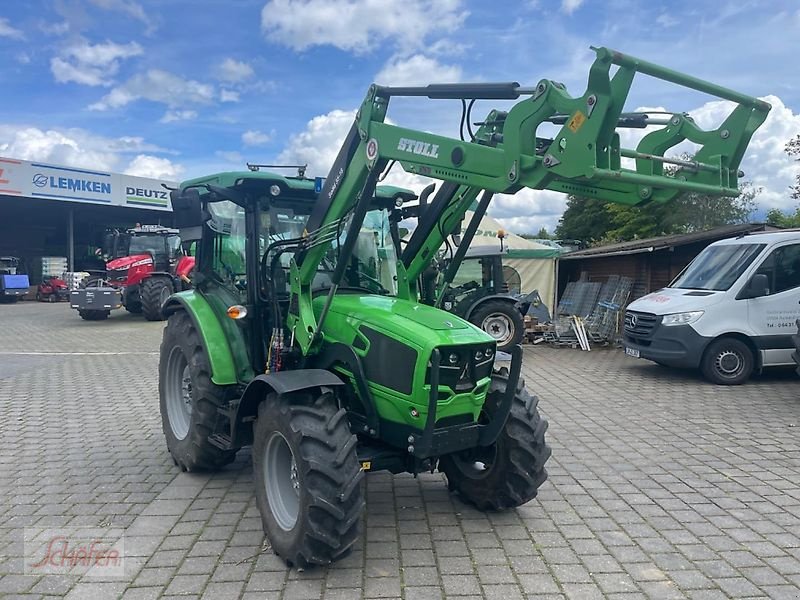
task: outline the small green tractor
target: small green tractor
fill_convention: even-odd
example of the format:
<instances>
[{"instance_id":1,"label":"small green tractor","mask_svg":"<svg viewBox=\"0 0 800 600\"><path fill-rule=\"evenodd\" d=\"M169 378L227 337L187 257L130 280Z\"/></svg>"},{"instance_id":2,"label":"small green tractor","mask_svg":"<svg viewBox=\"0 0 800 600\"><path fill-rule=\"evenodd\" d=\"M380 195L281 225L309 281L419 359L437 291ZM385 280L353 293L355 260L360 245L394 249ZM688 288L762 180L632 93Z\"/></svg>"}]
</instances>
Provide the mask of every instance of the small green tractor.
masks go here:
<instances>
[{"instance_id":1,"label":"small green tractor","mask_svg":"<svg viewBox=\"0 0 800 600\"><path fill-rule=\"evenodd\" d=\"M504 510L529 502L546 479L545 464L551 452L545 440L547 424L521 378L523 350L514 345L508 368L495 364L496 340L478 327L437 307L441 286L422 285L436 254L477 200L477 209L453 258L456 269L494 193L512 194L523 188L548 189L632 205L670 201L685 191L738 196L739 165L750 138L770 110L766 102L600 47L584 94L572 98L560 83L544 79L529 89L515 84L449 84L399 88L371 86L327 178L320 182L264 172L227 172L186 181L170 196L183 243L197 243L194 289L172 295L163 309L168 316L161 347L159 370L160 407L167 446L177 466L188 471L219 468L232 461L239 448L252 446L256 499L265 532L274 551L292 565L326 564L346 555L357 540L364 506L362 479L368 471L443 472L451 490L481 510ZM658 118L621 112L636 73L642 73L732 101L732 112L715 131L703 131L682 111ZM391 97L423 96L460 102L469 133L459 140L384 122ZM417 198L411 191L376 185L395 162L406 171L441 182L405 245L397 232L404 204ZM512 101L509 110L492 110L473 132L469 113L475 100ZM655 125L634 150L621 147L617 127ZM668 158L663 153L686 139L699 147L692 161Z\"/></svg>"}]
</instances>

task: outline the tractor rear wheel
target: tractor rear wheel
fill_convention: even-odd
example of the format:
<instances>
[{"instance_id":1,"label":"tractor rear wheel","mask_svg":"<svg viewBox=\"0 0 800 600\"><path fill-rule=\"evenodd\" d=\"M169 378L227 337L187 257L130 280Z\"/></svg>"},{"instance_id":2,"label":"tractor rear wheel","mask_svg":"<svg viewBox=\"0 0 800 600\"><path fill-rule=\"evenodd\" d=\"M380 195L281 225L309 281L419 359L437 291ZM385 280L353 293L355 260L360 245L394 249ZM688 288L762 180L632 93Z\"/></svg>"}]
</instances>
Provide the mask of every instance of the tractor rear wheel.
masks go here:
<instances>
[{"instance_id":1,"label":"tractor rear wheel","mask_svg":"<svg viewBox=\"0 0 800 600\"><path fill-rule=\"evenodd\" d=\"M173 290L172 282L166 276L158 276L156 277L149 277L143 281L140 287L140 294L142 311L146 320L151 321L160 321L165 319L162 310Z\"/></svg>"},{"instance_id":2,"label":"tractor rear wheel","mask_svg":"<svg viewBox=\"0 0 800 600\"><path fill-rule=\"evenodd\" d=\"M316 395L305 391L281 396L270 394L260 406L254 429L253 461L257 506L260 512L264 531L274 551L290 565L301 568L313 564L328 564L348 553L358 538L361 516L365 505L360 484L363 476L356 454L357 438L351 433L345 410L338 407L333 393L328 390Z\"/></svg>"},{"instance_id":3,"label":"tractor rear wheel","mask_svg":"<svg viewBox=\"0 0 800 600\"><path fill-rule=\"evenodd\" d=\"M110 311L102 310L78 310L79 316L83 319L89 321L95 321L104 320L108 318L110 314Z\"/></svg>"},{"instance_id":4,"label":"tractor rear wheel","mask_svg":"<svg viewBox=\"0 0 800 600\"><path fill-rule=\"evenodd\" d=\"M193 471L219 468L233 461L236 453L235 449L224 450L208 441L213 433L218 419L217 408L224 404L224 389L211 381L210 366L202 341L189 315L181 310L169 316L161 342L159 369L159 399L162 427L169 451L175 463L184 471Z\"/></svg>"},{"instance_id":5,"label":"tractor rear wheel","mask_svg":"<svg viewBox=\"0 0 800 600\"><path fill-rule=\"evenodd\" d=\"M538 398L527 393L521 381L514 396L508 420L495 441L491 446L474 448L442 457L438 469L446 474L449 490L458 492L464 500L474 505L480 510L503 510L519 506L534 498L547 477L545 465L552 451L545 441L545 433L549 423L538 414ZM488 419L497 408L505 392L507 379L498 375L494 375L484 408L483 418Z\"/></svg>"},{"instance_id":6,"label":"tractor rear wheel","mask_svg":"<svg viewBox=\"0 0 800 600\"><path fill-rule=\"evenodd\" d=\"M484 330L496 340L498 351L507 352L520 343L524 334L524 321L520 311L511 301L491 300L479 305L470 316L470 322Z\"/></svg>"}]
</instances>

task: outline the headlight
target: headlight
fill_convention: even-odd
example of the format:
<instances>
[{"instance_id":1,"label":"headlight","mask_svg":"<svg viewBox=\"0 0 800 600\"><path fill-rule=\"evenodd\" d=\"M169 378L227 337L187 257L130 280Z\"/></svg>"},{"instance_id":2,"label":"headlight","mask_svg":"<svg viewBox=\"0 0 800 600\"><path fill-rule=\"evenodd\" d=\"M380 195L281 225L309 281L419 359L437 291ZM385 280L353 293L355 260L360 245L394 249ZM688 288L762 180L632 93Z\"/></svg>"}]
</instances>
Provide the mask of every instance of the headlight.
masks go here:
<instances>
[{"instance_id":1,"label":"headlight","mask_svg":"<svg viewBox=\"0 0 800 600\"><path fill-rule=\"evenodd\" d=\"M459 356L455 353L451 353L448 358L449 364L453 365L457 364L459 360Z\"/></svg>"},{"instance_id":2,"label":"headlight","mask_svg":"<svg viewBox=\"0 0 800 600\"><path fill-rule=\"evenodd\" d=\"M699 311L693 311L663 315L662 321L662 325L666 326L683 325L694 323L705 313L701 310Z\"/></svg>"},{"instance_id":3,"label":"headlight","mask_svg":"<svg viewBox=\"0 0 800 600\"><path fill-rule=\"evenodd\" d=\"M475 353L474 357L476 362L482 361L484 359L484 355L482 350L477 350Z\"/></svg>"}]
</instances>

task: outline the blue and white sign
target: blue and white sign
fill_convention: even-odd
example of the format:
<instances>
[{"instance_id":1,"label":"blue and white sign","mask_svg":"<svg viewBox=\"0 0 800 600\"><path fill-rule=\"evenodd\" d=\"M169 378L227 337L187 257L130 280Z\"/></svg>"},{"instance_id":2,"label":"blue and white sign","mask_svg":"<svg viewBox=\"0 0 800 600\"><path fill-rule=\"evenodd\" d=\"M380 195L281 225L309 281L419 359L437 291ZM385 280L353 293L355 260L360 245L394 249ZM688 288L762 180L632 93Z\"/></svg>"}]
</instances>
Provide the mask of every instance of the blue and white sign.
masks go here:
<instances>
[{"instance_id":1,"label":"blue and white sign","mask_svg":"<svg viewBox=\"0 0 800 600\"><path fill-rule=\"evenodd\" d=\"M169 191L164 184L172 188L177 187L177 183L159 180L57 165L0 158L0 195L26 196L64 201L101 204L171 211Z\"/></svg>"}]
</instances>

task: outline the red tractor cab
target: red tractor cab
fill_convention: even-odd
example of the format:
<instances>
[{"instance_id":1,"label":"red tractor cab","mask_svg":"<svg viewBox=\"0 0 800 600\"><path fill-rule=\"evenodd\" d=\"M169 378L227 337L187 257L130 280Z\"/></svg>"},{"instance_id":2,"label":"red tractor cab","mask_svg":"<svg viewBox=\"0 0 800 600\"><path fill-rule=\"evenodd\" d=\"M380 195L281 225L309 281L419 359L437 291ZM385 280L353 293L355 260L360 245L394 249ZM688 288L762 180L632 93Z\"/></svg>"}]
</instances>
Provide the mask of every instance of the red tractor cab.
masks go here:
<instances>
[{"instance_id":1,"label":"red tractor cab","mask_svg":"<svg viewBox=\"0 0 800 600\"><path fill-rule=\"evenodd\" d=\"M142 313L147 320L163 320L162 308L171 293L191 288L189 275L194 267L194 258L184 253L177 230L159 226L139 226L124 232L112 231L106 235L104 252L107 257L106 271L91 273L83 289L73 291L70 295L72 305L84 320L101 320L107 318L111 311L122 306L131 313Z\"/></svg>"}]
</instances>

